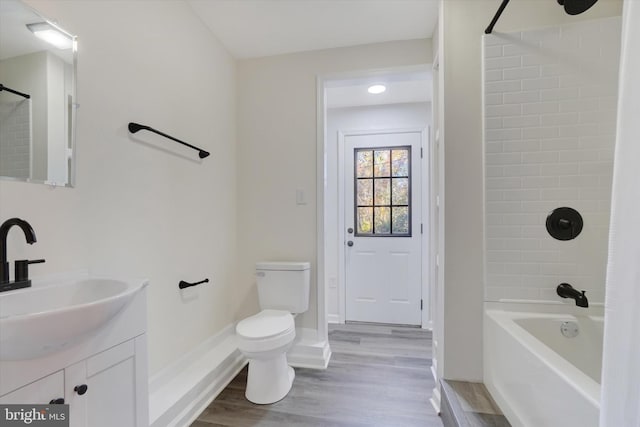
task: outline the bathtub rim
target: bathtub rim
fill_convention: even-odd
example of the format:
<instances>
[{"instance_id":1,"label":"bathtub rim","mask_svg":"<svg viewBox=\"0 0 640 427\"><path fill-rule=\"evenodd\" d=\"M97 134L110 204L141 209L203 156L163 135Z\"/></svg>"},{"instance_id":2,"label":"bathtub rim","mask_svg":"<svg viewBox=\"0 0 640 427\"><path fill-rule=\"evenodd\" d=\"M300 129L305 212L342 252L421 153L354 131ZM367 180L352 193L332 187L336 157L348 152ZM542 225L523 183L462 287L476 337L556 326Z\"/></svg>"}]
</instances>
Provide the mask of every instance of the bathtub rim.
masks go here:
<instances>
[{"instance_id":1,"label":"bathtub rim","mask_svg":"<svg viewBox=\"0 0 640 427\"><path fill-rule=\"evenodd\" d=\"M597 308L582 311L570 310L574 313L568 313L562 308L564 304L556 305L546 305L538 303L531 304L521 303L506 303L486 302L484 310L485 322L485 329L489 320L494 322L520 343L530 352L541 358L547 367L566 382L578 393L592 404L599 410L600 406L600 393L601 385L557 353L515 321L517 319L532 318L547 318L572 320L581 317L603 318L603 309Z\"/></svg>"}]
</instances>

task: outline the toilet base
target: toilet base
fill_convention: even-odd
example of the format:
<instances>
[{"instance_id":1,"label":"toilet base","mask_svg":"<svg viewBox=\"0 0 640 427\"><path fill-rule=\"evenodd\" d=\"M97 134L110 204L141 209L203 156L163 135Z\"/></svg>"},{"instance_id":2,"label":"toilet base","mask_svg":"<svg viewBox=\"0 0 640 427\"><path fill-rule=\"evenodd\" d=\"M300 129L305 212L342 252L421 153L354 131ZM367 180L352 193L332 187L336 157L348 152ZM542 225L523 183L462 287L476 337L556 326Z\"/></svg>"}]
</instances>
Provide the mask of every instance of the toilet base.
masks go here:
<instances>
[{"instance_id":1,"label":"toilet base","mask_svg":"<svg viewBox=\"0 0 640 427\"><path fill-rule=\"evenodd\" d=\"M256 404L269 404L277 402L286 396L290 390L295 376L295 373L292 367L288 366L286 358L286 353L283 353L273 358L267 359L250 359L247 379L247 383L245 395L248 400Z\"/></svg>"}]
</instances>

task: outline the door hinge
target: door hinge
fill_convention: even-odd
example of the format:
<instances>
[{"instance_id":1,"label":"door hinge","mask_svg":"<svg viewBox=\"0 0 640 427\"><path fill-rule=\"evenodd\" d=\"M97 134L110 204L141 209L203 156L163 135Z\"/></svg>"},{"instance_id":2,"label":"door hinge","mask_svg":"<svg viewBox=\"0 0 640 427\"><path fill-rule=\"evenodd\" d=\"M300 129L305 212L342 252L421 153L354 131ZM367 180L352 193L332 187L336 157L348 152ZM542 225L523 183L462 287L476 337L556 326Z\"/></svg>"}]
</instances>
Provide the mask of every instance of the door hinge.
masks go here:
<instances>
[{"instance_id":1,"label":"door hinge","mask_svg":"<svg viewBox=\"0 0 640 427\"><path fill-rule=\"evenodd\" d=\"M421 298L420 305L420 309L422 312L423 308L423 301Z\"/></svg>"},{"instance_id":2,"label":"door hinge","mask_svg":"<svg viewBox=\"0 0 640 427\"><path fill-rule=\"evenodd\" d=\"M420 227L420 233L423 234L423 225L421 222Z\"/></svg>"},{"instance_id":3,"label":"door hinge","mask_svg":"<svg viewBox=\"0 0 640 427\"><path fill-rule=\"evenodd\" d=\"M420 158L423 158L423 149L421 146L420 151Z\"/></svg>"}]
</instances>

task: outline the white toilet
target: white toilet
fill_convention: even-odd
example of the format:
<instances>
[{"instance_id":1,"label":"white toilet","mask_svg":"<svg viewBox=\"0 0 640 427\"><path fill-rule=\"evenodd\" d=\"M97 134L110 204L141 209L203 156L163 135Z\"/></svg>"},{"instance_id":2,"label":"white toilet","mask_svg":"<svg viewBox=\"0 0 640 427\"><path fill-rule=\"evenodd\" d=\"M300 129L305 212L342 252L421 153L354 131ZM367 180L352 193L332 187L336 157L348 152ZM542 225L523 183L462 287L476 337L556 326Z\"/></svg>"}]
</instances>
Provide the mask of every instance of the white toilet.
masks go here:
<instances>
[{"instance_id":1,"label":"white toilet","mask_svg":"<svg viewBox=\"0 0 640 427\"><path fill-rule=\"evenodd\" d=\"M302 313L307 311L309 303L310 274L310 262L262 262L256 264L257 287L261 312L239 322L236 327L239 350L249 359L249 368L245 395L248 400L257 404L268 404L276 402L285 397L291 388L295 374L293 369L287 365L286 352L291 348L295 335L295 325L292 313Z\"/></svg>"}]
</instances>

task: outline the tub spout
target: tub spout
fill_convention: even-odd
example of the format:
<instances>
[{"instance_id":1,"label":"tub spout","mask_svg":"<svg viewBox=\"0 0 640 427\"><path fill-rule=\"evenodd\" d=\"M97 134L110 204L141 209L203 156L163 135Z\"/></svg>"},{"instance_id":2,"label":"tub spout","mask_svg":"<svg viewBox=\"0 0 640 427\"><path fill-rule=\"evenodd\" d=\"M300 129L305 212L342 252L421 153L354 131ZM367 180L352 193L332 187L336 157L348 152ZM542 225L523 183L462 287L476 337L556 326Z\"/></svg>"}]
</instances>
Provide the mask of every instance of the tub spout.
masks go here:
<instances>
[{"instance_id":1,"label":"tub spout","mask_svg":"<svg viewBox=\"0 0 640 427\"><path fill-rule=\"evenodd\" d=\"M574 288L570 284L566 283L561 283L557 288L557 293L560 297L565 298L571 298L575 300L577 306L585 308L589 306L587 298L584 291L579 291Z\"/></svg>"}]
</instances>

